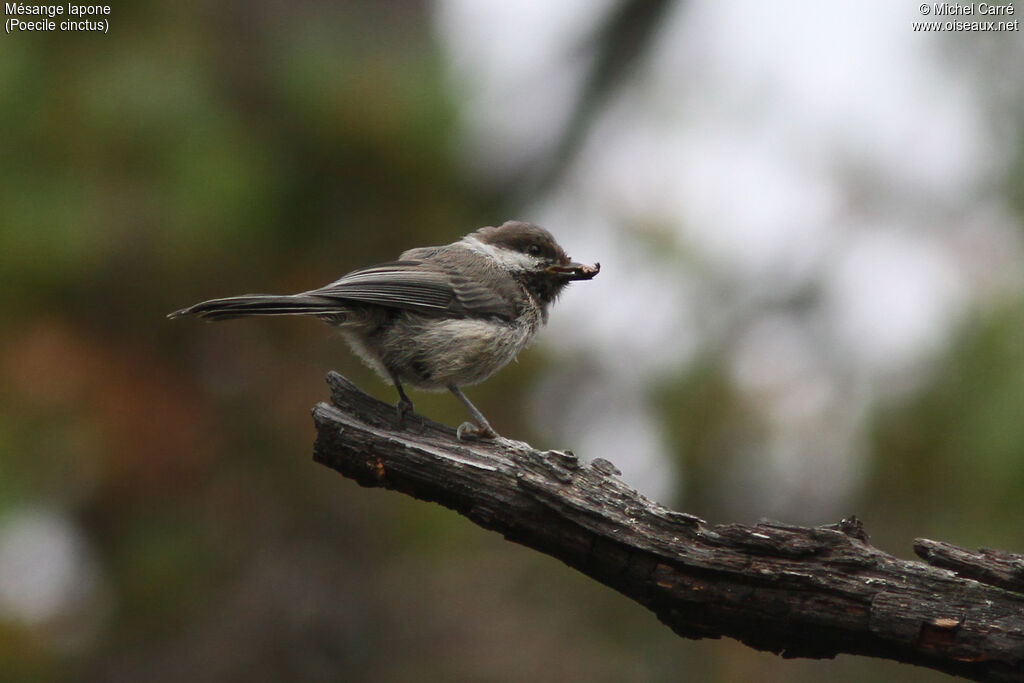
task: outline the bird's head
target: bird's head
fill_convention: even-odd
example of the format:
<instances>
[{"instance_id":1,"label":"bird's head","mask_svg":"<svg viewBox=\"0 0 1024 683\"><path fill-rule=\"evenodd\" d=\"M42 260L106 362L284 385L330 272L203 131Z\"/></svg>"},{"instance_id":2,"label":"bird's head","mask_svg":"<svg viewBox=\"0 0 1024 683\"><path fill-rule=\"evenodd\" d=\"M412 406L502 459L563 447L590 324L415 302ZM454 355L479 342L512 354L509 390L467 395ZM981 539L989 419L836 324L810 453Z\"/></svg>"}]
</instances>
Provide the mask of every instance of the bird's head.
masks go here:
<instances>
[{"instance_id":1,"label":"bird's head","mask_svg":"<svg viewBox=\"0 0 1024 683\"><path fill-rule=\"evenodd\" d=\"M541 303L546 304L553 300L565 285L572 281L592 279L600 270L600 263L590 265L572 261L563 249L546 229L530 223L518 221L508 221L497 227L490 226L478 229L464 238L470 247L487 256L518 279L522 280Z\"/></svg>"}]
</instances>

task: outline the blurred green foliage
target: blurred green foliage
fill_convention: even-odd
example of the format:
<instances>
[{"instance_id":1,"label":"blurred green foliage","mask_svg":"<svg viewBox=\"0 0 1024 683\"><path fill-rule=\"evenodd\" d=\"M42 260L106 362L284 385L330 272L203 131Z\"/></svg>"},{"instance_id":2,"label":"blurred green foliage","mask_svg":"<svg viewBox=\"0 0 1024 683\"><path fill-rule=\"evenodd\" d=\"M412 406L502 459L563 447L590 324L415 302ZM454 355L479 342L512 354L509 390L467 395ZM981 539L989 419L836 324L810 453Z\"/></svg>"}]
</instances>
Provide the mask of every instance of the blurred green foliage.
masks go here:
<instances>
[{"instance_id":1,"label":"blurred green foliage","mask_svg":"<svg viewBox=\"0 0 1024 683\"><path fill-rule=\"evenodd\" d=\"M1024 490L1024 421L1020 416L1024 403L1024 305L1020 302L1006 302L965 321L957 342L940 363L932 383L897 404L879 407L874 429L874 471L866 493L867 503L877 507L895 541L913 535L939 538L970 547L982 546L1019 549L1024 546L1024 527L999 522L1011 518Z\"/></svg>"}]
</instances>

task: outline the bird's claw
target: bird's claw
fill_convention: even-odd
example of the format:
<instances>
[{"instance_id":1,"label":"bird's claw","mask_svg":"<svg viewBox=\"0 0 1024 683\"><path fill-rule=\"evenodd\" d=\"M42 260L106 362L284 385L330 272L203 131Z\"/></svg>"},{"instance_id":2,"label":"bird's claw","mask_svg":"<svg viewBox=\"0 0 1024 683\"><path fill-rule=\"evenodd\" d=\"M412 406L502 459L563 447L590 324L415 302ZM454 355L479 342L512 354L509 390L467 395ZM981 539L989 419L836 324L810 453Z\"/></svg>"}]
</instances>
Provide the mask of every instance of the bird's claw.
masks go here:
<instances>
[{"instance_id":1,"label":"bird's claw","mask_svg":"<svg viewBox=\"0 0 1024 683\"><path fill-rule=\"evenodd\" d=\"M412 402L406 399L400 399L396 404L396 410L398 421L400 424L404 422L406 415L412 414L414 410Z\"/></svg>"},{"instance_id":2,"label":"bird's claw","mask_svg":"<svg viewBox=\"0 0 1024 683\"><path fill-rule=\"evenodd\" d=\"M457 428L457 437L460 441L482 439L492 439L498 436L496 432L490 427L485 427L469 422L464 422Z\"/></svg>"}]
</instances>

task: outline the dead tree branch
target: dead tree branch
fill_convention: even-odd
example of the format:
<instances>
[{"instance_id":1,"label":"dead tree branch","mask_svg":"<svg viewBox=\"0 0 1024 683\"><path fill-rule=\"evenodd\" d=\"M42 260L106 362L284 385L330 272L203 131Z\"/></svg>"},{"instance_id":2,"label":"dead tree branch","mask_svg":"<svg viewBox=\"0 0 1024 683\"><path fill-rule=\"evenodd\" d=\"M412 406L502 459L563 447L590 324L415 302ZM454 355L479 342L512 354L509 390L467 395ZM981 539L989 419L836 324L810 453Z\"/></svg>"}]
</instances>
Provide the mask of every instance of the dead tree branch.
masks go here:
<instances>
[{"instance_id":1,"label":"dead tree branch","mask_svg":"<svg viewBox=\"0 0 1024 683\"><path fill-rule=\"evenodd\" d=\"M710 525L699 518L659 506L619 481L613 466L603 459L584 465L571 452L538 452L522 442L506 441L458 442L453 430L414 415L398 425L394 407L365 395L340 375L328 375L333 405L319 403L313 413L318 433L314 459L365 486L393 489L423 500L437 502L514 541L554 557L649 608L676 633L686 638L732 637L752 647L791 657L830 658L841 653L887 658L981 681L1024 681L1024 557L993 551L974 553L939 542L918 538L914 549L928 564L898 559L872 546L855 517L833 525L810 528L771 523Z\"/></svg>"}]
</instances>

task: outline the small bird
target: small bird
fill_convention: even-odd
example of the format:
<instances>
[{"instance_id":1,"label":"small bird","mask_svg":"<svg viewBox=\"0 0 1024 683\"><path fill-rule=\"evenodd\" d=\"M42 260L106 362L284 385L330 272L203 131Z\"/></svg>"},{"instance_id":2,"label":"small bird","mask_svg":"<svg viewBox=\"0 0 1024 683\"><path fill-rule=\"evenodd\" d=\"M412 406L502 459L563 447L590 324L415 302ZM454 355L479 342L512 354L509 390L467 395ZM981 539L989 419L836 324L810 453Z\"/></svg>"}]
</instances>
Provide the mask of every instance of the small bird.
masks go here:
<instances>
[{"instance_id":1,"label":"small bird","mask_svg":"<svg viewBox=\"0 0 1024 683\"><path fill-rule=\"evenodd\" d=\"M450 244L407 250L396 261L358 269L321 288L291 295L254 294L209 300L169 314L169 319L193 315L210 321L261 315L312 315L339 329L353 351L371 368L396 387L399 399L396 407L399 421L414 408L402 385L430 391L449 389L465 406L476 423L463 423L457 430L458 439L497 437L496 432L460 388L484 381L515 358L548 319L548 307L570 281L591 279L600 271L600 263L589 265L573 262L546 229L527 222L508 221L497 227L483 227Z\"/></svg>"}]
</instances>

